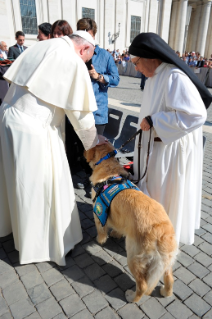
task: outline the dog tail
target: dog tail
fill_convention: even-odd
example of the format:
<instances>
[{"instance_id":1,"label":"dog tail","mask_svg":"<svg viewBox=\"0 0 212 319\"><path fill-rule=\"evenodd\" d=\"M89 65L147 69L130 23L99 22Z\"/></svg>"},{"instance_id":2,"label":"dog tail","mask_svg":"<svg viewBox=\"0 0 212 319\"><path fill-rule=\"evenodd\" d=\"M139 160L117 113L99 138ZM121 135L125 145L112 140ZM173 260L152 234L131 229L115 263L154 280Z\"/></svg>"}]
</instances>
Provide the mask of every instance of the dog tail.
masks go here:
<instances>
[{"instance_id":1,"label":"dog tail","mask_svg":"<svg viewBox=\"0 0 212 319\"><path fill-rule=\"evenodd\" d=\"M173 251L167 254L162 254L156 249L151 253L147 255L145 253L138 255L136 255L133 259L133 264L138 266L135 268L139 269L142 274L146 273L145 274L147 286L148 287L145 293L147 295L151 294L151 293L154 289L166 270L172 267L175 261L178 252L178 248L177 248Z\"/></svg>"},{"instance_id":2,"label":"dog tail","mask_svg":"<svg viewBox=\"0 0 212 319\"><path fill-rule=\"evenodd\" d=\"M166 270L170 269L174 265L177 255L179 251L177 244L171 252L162 253L161 251L156 250L155 254L152 259L152 261L149 266L147 273L147 281L149 289L150 290L152 291L155 287L165 272ZM174 241L175 243L175 238Z\"/></svg>"}]
</instances>

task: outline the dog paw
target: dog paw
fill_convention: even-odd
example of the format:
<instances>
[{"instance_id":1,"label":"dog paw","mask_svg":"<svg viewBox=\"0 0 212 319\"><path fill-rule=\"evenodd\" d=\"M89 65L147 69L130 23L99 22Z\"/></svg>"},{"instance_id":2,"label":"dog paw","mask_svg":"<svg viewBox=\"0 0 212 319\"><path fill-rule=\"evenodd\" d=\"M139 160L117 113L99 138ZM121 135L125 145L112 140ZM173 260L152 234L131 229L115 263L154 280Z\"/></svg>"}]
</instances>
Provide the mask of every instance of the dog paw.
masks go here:
<instances>
[{"instance_id":1,"label":"dog paw","mask_svg":"<svg viewBox=\"0 0 212 319\"><path fill-rule=\"evenodd\" d=\"M107 236L102 236L98 235L96 238L97 242L101 245L102 245L106 242L107 238Z\"/></svg>"},{"instance_id":2,"label":"dog paw","mask_svg":"<svg viewBox=\"0 0 212 319\"><path fill-rule=\"evenodd\" d=\"M125 297L128 302L132 303L134 300L136 293L135 292L131 290L127 290L125 293Z\"/></svg>"},{"instance_id":3,"label":"dog paw","mask_svg":"<svg viewBox=\"0 0 212 319\"><path fill-rule=\"evenodd\" d=\"M164 297L168 297L172 296L172 291L167 291L165 288L165 286L162 286L160 289L160 294Z\"/></svg>"},{"instance_id":4,"label":"dog paw","mask_svg":"<svg viewBox=\"0 0 212 319\"><path fill-rule=\"evenodd\" d=\"M110 233L110 235L111 237L120 239L122 236L121 234L114 230L113 229Z\"/></svg>"}]
</instances>

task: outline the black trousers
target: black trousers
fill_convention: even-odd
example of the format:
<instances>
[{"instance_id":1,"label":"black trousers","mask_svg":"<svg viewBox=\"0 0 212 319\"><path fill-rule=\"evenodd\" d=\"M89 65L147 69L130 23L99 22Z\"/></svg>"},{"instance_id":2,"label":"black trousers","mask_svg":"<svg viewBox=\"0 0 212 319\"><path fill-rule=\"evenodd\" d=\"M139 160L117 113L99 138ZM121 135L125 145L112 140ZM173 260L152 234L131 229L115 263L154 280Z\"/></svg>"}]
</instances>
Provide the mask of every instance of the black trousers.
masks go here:
<instances>
[{"instance_id":1,"label":"black trousers","mask_svg":"<svg viewBox=\"0 0 212 319\"><path fill-rule=\"evenodd\" d=\"M65 131L66 138L65 142L66 148L66 152L70 168L72 172L73 173L77 173L76 172L81 170L84 169L87 174L91 174L91 169L89 165L86 161L83 155L84 151L84 148L82 143L75 131L72 125L66 116ZM99 135L103 135L103 134L106 124L102 124L104 125L96 125L97 132Z\"/></svg>"},{"instance_id":2,"label":"black trousers","mask_svg":"<svg viewBox=\"0 0 212 319\"><path fill-rule=\"evenodd\" d=\"M141 84L140 85L141 89L144 89L145 83L147 79L148 78L144 76L146 75L141 74Z\"/></svg>"},{"instance_id":3,"label":"black trousers","mask_svg":"<svg viewBox=\"0 0 212 319\"><path fill-rule=\"evenodd\" d=\"M107 124L97 124L95 125L97 130L98 135L103 135L106 125Z\"/></svg>"}]
</instances>

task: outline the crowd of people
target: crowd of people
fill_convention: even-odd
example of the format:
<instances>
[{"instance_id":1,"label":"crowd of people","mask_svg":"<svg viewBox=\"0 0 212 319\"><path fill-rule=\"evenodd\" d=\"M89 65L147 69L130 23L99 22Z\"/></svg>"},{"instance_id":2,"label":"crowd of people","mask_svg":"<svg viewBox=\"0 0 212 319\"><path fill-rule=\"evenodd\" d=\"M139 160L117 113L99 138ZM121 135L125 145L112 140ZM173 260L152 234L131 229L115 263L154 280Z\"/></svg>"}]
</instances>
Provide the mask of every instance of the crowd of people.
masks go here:
<instances>
[{"instance_id":1,"label":"crowd of people","mask_svg":"<svg viewBox=\"0 0 212 319\"><path fill-rule=\"evenodd\" d=\"M64 20L58 20L52 25L49 23L44 23L38 26L38 35L37 37L39 41L45 40L71 34L74 32L68 22ZM20 55L26 48L23 44L24 44L25 36L22 31L17 31L15 37L17 42L14 46L10 47L8 52L7 45L4 41L0 41L0 60L9 58L13 59ZM190 67L194 67L199 68L201 67L212 68L212 53L210 58L204 57L198 52L193 51L189 52L186 51L181 55L179 51L176 51L176 53L179 57L181 59ZM115 64L121 64L125 67L127 62L131 61L130 56L128 49L123 50L121 54L120 49L116 49L112 50L108 49L107 50L112 56Z\"/></svg>"},{"instance_id":2,"label":"crowd of people","mask_svg":"<svg viewBox=\"0 0 212 319\"><path fill-rule=\"evenodd\" d=\"M210 58L203 57L199 52L191 51L192 52L187 52L185 51L181 56L179 51L176 51L176 53L179 57L181 59L190 67L202 68L203 67L208 68L212 68L212 53Z\"/></svg>"},{"instance_id":3,"label":"crowd of people","mask_svg":"<svg viewBox=\"0 0 212 319\"><path fill-rule=\"evenodd\" d=\"M122 54L120 54L119 49L111 51L108 48L108 50L112 55L115 63L117 64L121 64L125 67L126 66L126 62L129 62L130 60L130 56L127 50L128 49L124 50L123 50Z\"/></svg>"},{"instance_id":4,"label":"crowd of people","mask_svg":"<svg viewBox=\"0 0 212 319\"><path fill-rule=\"evenodd\" d=\"M66 20L58 20L54 24L44 23L38 26L38 43L28 48L24 46L25 37L22 31L16 32L16 44L9 48L7 57L15 61L3 76L10 86L0 109L0 238L13 232L15 247L19 252L20 263L25 264L34 262L53 261L60 265L66 265L65 256L83 238L67 156L75 154L75 144L82 143L82 151L107 143L107 139L103 136L108 120L108 87L116 87L119 83L119 76L116 63L127 63L130 59L136 70L142 73L148 80L145 88L138 126L143 131L141 144L142 148L137 148L140 143L136 137L134 165L134 176L141 190L164 206L174 226L178 243L190 244L194 243L194 229L199 228L201 199L202 149L202 126L206 118L206 109L212 101L212 97L207 89L191 70L159 36L153 33L142 33L134 39L129 49L121 54L116 49L113 53L101 48L94 42L98 24L88 17L78 20L75 33ZM66 126L71 125L64 144L64 121L67 116ZM5 61L6 43L1 45L1 60ZM144 176L145 165L147 170Z\"/></svg>"},{"instance_id":5,"label":"crowd of people","mask_svg":"<svg viewBox=\"0 0 212 319\"><path fill-rule=\"evenodd\" d=\"M179 57L182 60L190 67L194 67L199 68L203 67L208 68L212 68L212 54L211 54L210 58L203 57L199 52L192 51L190 52L186 52L186 51L181 55L179 51L175 51L175 52ZM118 64L122 64L124 68L127 62L131 61L130 55L127 48L126 50L123 50L121 54L119 49L112 50L108 49L107 50L113 57L115 63Z\"/></svg>"}]
</instances>

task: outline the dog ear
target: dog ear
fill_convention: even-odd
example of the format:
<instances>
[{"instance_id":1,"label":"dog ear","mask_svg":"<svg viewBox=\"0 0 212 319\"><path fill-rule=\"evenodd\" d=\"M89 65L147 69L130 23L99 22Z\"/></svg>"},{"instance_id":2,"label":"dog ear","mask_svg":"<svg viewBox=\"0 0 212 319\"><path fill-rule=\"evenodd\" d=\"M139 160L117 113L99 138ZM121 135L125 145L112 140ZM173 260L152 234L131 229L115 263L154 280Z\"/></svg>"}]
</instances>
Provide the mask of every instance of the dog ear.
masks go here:
<instances>
[{"instance_id":1,"label":"dog ear","mask_svg":"<svg viewBox=\"0 0 212 319\"><path fill-rule=\"evenodd\" d=\"M91 159L94 159L95 153L95 147L86 151L84 151L84 156L87 162L89 163L93 160Z\"/></svg>"}]
</instances>

